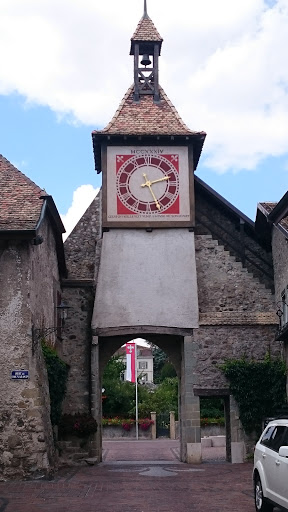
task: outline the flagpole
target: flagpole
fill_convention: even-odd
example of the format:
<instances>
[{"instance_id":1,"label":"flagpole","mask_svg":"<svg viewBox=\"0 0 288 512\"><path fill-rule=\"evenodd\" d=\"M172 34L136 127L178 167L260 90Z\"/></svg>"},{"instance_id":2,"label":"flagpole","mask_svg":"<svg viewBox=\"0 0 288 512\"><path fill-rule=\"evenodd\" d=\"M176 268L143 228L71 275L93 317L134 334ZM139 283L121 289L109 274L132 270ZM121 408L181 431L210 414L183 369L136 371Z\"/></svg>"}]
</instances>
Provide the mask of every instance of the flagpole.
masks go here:
<instances>
[{"instance_id":1,"label":"flagpole","mask_svg":"<svg viewBox=\"0 0 288 512\"><path fill-rule=\"evenodd\" d=\"M136 425L135 423L136 431L136 439L137 441L139 436L138 427L138 381L137 361L137 345L135 342L135 393L136 411Z\"/></svg>"}]
</instances>

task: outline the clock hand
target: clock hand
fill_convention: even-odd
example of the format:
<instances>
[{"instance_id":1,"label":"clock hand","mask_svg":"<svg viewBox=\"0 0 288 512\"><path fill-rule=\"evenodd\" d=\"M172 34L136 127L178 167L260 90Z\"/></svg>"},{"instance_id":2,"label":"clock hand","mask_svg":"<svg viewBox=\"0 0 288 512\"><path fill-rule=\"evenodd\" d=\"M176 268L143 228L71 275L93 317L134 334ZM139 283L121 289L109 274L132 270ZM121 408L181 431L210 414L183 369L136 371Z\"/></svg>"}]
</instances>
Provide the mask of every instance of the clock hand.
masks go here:
<instances>
[{"instance_id":1,"label":"clock hand","mask_svg":"<svg viewBox=\"0 0 288 512\"><path fill-rule=\"evenodd\" d=\"M144 173L143 172L143 176L145 179L146 180L144 184L141 184L141 187L145 187L146 186L148 187L153 198L155 202L157 208L159 211L161 207L151 187L151 182L147 179L147 175Z\"/></svg>"},{"instance_id":2,"label":"clock hand","mask_svg":"<svg viewBox=\"0 0 288 512\"><path fill-rule=\"evenodd\" d=\"M160 208L161 208L159 203L152 189L150 184L148 185L147 185L155 202L157 209L160 210Z\"/></svg>"},{"instance_id":3,"label":"clock hand","mask_svg":"<svg viewBox=\"0 0 288 512\"><path fill-rule=\"evenodd\" d=\"M169 176L165 176L165 177L155 180L151 181L150 182L151 185L155 183L160 182L165 180L169 180Z\"/></svg>"},{"instance_id":4,"label":"clock hand","mask_svg":"<svg viewBox=\"0 0 288 512\"><path fill-rule=\"evenodd\" d=\"M141 188L142 187L148 186L148 188L151 184L151 182L147 179L147 175L144 173L143 172L143 176L145 179L146 180L144 184L141 184Z\"/></svg>"}]
</instances>

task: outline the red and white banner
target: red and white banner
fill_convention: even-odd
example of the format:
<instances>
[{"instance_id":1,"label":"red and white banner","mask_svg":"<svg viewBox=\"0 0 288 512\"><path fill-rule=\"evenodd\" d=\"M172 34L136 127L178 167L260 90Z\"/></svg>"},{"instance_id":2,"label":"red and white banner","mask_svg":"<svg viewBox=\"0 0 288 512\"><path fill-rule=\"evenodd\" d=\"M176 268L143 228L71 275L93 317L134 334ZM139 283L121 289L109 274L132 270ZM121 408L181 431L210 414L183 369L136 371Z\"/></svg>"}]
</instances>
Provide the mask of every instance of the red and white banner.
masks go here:
<instances>
[{"instance_id":1,"label":"red and white banner","mask_svg":"<svg viewBox=\"0 0 288 512\"><path fill-rule=\"evenodd\" d=\"M131 382L135 382L135 343L127 343L126 346L126 380Z\"/></svg>"}]
</instances>

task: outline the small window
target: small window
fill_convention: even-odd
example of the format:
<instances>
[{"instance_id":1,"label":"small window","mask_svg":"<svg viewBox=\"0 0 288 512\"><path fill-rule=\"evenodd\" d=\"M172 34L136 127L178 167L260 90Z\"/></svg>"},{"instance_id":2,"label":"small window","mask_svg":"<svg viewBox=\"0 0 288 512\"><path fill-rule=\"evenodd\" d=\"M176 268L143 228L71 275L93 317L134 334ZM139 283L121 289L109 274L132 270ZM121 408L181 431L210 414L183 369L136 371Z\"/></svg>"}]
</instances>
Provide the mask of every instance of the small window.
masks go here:
<instances>
[{"instance_id":1,"label":"small window","mask_svg":"<svg viewBox=\"0 0 288 512\"><path fill-rule=\"evenodd\" d=\"M266 446L268 446L270 439L275 427L274 426L270 426L263 434L260 443Z\"/></svg>"},{"instance_id":2,"label":"small window","mask_svg":"<svg viewBox=\"0 0 288 512\"><path fill-rule=\"evenodd\" d=\"M285 430L284 437L283 435L281 446L288 446L288 429L286 426Z\"/></svg>"},{"instance_id":3,"label":"small window","mask_svg":"<svg viewBox=\"0 0 288 512\"><path fill-rule=\"evenodd\" d=\"M148 365L149 364L145 361L140 361L138 367L140 369L147 369Z\"/></svg>"},{"instance_id":4,"label":"small window","mask_svg":"<svg viewBox=\"0 0 288 512\"><path fill-rule=\"evenodd\" d=\"M270 427L264 435L261 441L262 444L273 450L278 452L281 445L282 445L282 441L284 433L286 433L287 428L284 426L273 426L275 427Z\"/></svg>"}]
</instances>

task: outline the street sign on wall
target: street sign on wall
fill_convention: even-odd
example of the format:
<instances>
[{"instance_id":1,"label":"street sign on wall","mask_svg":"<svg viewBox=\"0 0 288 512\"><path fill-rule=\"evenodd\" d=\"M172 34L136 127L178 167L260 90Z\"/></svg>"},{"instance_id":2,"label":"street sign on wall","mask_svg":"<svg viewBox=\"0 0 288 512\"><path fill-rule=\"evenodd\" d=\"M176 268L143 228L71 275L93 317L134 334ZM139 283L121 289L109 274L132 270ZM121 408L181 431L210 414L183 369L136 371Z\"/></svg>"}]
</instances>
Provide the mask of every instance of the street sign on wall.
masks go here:
<instances>
[{"instance_id":1,"label":"street sign on wall","mask_svg":"<svg viewBox=\"0 0 288 512\"><path fill-rule=\"evenodd\" d=\"M11 379L15 380L18 379L29 379L29 370L12 370L11 373Z\"/></svg>"}]
</instances>

